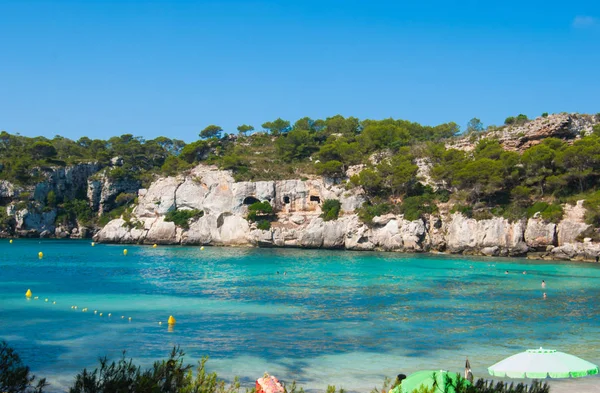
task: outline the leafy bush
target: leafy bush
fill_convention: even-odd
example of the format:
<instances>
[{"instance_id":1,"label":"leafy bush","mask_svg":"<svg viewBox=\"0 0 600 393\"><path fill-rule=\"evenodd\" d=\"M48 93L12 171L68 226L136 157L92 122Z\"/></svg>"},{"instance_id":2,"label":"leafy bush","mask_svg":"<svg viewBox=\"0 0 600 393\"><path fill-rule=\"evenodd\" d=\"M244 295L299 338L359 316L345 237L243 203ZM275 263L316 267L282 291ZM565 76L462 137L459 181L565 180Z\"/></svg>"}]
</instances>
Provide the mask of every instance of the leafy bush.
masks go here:
<instances>
[{"instance_id":1,"label":"leafy bush","mask_svg":"<svg viewBox=\"0 0 600 393\"><path fill-rule=\"evenodd\" d=\"M596 227L600 226L600 191L597 191L586 198L583 204L586 209L585 218L586 223L592 225Z\"/></svg>"},{"instance_id":2,"label":"leafy bush","mask_svg":"<svg viewBox=\"0 0 600 393\"><path fill-rule=\"evenodd\" d=\"M76 199L72 200L69 200L63 203L61 210L65 215L68 219L72 221L76 219L80 223L84 225L88 224L92 221L94 217L94 213L89 204L86 200Z\"/></svg>"},{"instance_id":3,"label":"leafy bush","mask_svg":"<svg viewBox=\"0 0 600 393\"><path fill-rule=\"evenodd\" d=\"M336 178L343 177L345 174L342 162L336 160L332 160L324 163L320 162L314 165L318 174L324 176L332 178Z\"/></svg>"},{"instance_id":4,"label":"leafy bush","mask_svg":"<svg viewBox=\"0 0 600 393\"><path fill-rule=\"evenodd\" d=\"M105 226L109 222L114 219L121 217L126 210L128 206L120 206L108 212L105 212L98 220L98 224L102 226Z\"/></svg>"},{"instance_id":5,"label":"leafy bush","mask_svg":"<svg viewBox=\"0 0 600 393\"><path fill-rule=\"evenodd\" d=\"M473 210L472 206L463 205L458 204L454 206L453 206L451 210L450 211L451 214L458 213L456 212L460 213L466 217L471 218L473 217Z\"/></svg>"},{"instance_id":6,"label":"leafy bush","mask_svg":"<svg viewBox=\"0 0 600 393\"><path fill-rule=\"evenodd\" d=\"M54 190L50 190L47 195L46 198L46 202L47 206L51 207L55 207L57 202L57 199L56 194Z\"/></svg>"},{"instance_id":7,"label":"leafy bush","mask_svg":"<svg viewBox=\"0 0 600 393\"><path fill-rule=\"evenodd\" d=\"M271 222L266 220L259 220L257 224L257 229L264 230L269 230L271 227Z\"/></svg>"},{"instance_id":8,"label":"leafy bush","mask_svg":"<svg viewBox=\"0 0 600 393\"><path fill-rule=\"evenodd\" d=\"M169 222L174 222L176 226L178 226L185 229L189 229L189 219L196 219L201 217L204 215L203 211L195 209L189 210L176 210L168 212L165 216L164 221Z\"/></svg>"},{"instance_id":9,"label":"leafy bush","mask_svg":"<svg viewBox=\"0 0 600 393\"><path fill-rule=\"evenodd\" d=\"M341 204L339 200L333 199L328 199L323 202L321 207L322 211L321 218L325 221L337 220L341 209Z\"/></svg>"},{"instance_id":10,"label":"leafy bush","mask_svg":"<svg viewBox=\"0 0 600 393\"><path fill-rule=\"evenodd\" d=\"M219 380L216 373L208 373L205 368L208 358L204 357L198 364L195 377L192 372L192 366L184 363L183 358L185 353L176 346L171 352L167 360L157 361L151 368L144 370L139 366L135 365L131 359L125 359L125 355L117 362L109 363L106 358L100 359L100 367L91 372L85 369L75 377L75 381L68 393L113 392L155 392L159 393L182 392L227 393L238 393L240 388L239 380L235 378L231 385L227 386L224 381Z\"/></svg>"},{"instance_id":11,"label":"leafy bush","mask_svg":"<svg viewBox=\"0 0 600 393\"><path fill-rule=\"evenodd\" d=\"M557 204L549 204L545 202L541 201L534 203L531 207L527 209L527 217L530 218L534 216L539 211L540 215L544 220L556 223L562 219L563 215L563 210L561 205Z\"/></svg>"},{"instance_id":12,"label":"leafy bush","mask_svg":"<svg viewBox=\"0 0 600 393\"><path fill-rule=\"evenodd\" d=\"M252 222L257 221L259 218L270 221L273 217L273 208L267 200L263 202L256 202L252 204L248 207L248 215L247 219Z\"/></svg>"},{"instance_id":13,"label":"leafy bush","mask_svg":"<svg viewBox=\"0 0 600 393\"><path fill-rule=\"evenodd\" d=\"M361 221L368 225L373 225L373 217L379 216L390 213L394 211L394 205L384 202L379 203L371 204L365 202L356 212L358 216Z\"/></svg>"},{"instance_id":14,"label":"leafy bush","mask_svg":"<svg viewBox=\"0 0 600 393\"><path fill-rule=\"evenodd\" d=\"M0 392L21 393L42 393L44 388L48 385L44 379L39 379L36 384L36 379L35 375L31 374L29 367L23 364L18 354L3 340L0 344Z\"/></svg>"},{"instance_id":15,"label":"leafy bush","mask_svg":"<svg viewBox=\"0 0 600 393\"><path fill-rule=\"evenodd\" d=\"M0 230L10 231L15 226L16 222L13 216L11 216L6 213L6 209L2 206L1 208L0 206Z\"/></svg>"},{"instance_id":16,"label":"leafy bush","mask_svg":"<svg viewBox=\"0 0 600 393\"><path fill-rule=\"evenodd\" d=\"M115 199L116 204L118 205L122 205L127 204L133 201L134 201L137 196L135 193L120 193Z\"/></svg>"},{"instance_id":17,"label":"leafy bush","mask_svg":"<svg viewBox=\"0 0 600 393\"><path fill-rule=\"evenodd\" d=\"M425 194L418 196L406 197L400 207L400 211L404 216L405 220L413 221L423 217L426 214L432 214L437 212L438 208L433 199L433 195L429 194Z\"/></svg>"}]
</instances>

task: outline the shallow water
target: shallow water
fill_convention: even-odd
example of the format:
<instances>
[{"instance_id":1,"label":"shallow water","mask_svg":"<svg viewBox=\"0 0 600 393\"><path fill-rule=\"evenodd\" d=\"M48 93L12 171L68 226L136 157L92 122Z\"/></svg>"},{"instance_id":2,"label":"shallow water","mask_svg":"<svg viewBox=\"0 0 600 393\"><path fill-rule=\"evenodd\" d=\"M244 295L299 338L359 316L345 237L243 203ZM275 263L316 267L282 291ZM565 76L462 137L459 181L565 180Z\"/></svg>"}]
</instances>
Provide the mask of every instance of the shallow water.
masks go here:
<instances>
[{"instance_id":1,"label":"shallow water","mask_svg":"<svg viewBox=\"0 0 600 393\"><path fill-rule=\"evenodd\" d=\"M485 377L487 367L505 357L528 348L543 346L572 353L596 364L600 363L600 266L595 264L542 262L513 259L470 258L435 255L306 250L215 248L150 246L92 245L87 241L28 240L16 239L13 244L0 240L0 337L16 349L36 374L50 378L54 390L63 390L83 367L95 367L100 356L119 357L123 351L144 365L165 357L175 344L185 349L189 363L209 354L208 368L229 379L238 374L247 384L267 371L286 381L296 380L305 387L322 389L329 383L354 391L369 391L386 377L426 368L461 371L468 355L476 377ZM580 386L598 386L600 377L583 378ZM171 332L165 321L172 314L178 320ZM27 300L24 295L28 287L39 300ZM45 254L43 260L36 257L39 250ZM547 288L541 289L541 280L546 280Z\"/></svg>"}]
</instances>

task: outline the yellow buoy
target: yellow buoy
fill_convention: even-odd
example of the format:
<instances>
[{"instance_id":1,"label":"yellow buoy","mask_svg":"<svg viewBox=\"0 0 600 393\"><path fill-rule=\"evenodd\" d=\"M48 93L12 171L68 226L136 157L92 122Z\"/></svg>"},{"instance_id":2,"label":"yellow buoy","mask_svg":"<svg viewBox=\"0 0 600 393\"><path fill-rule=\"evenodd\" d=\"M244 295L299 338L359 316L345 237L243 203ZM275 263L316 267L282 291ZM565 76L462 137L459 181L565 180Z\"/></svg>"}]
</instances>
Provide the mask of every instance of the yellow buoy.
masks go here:
<instances>
[{"instance_id":1,"label":"yellow buoy","mask_svg":"<svg viewBox=\"0 0 600 393\"><path fill-rule=\"evenodd\" d=\"M162 325L162 321L159 321L158 324L161 325Z\"/></svg>"},{"instance_id":2,"label":"yellow buoy","mask_svg":"<svg viewBox=\"0 0 600 393\"><path fill-rule=\"evenodd\" d=\"M38 255L38 256L41 260L43 257L43 252L39 252Z\"/></svg>"},{"instance_id":3,"label":"yellow buoy","mask_svg":"<svg viewBox=\"0 0 600 393\"><path fill-rule=\"evenodd\" d=\"M168 320L168 324L170 325L174 325L176 322L175 318L171 315L172 316L169 316Z\"/></svg>"},{"instance_id":4,"label":"yellow buoy","mask_svg":"<svg viewBox=\"0 0 600 393\"><path fill-rule=\"evenodd\" d=\"M157 244L153 244L153 248L157 248Z\"/></svg>"},{"instance_id":5,"label":"yellow buoy","mask_svg":"<svg viewBox=\"0 0 600 393\"><path fill-rule=\"evenodd\" d=\"M97 310L94 310L94 314L97 314Z\"/></svg>"},{"instance_id":6,"label":"yellow buoy","mask_svg":"<svg viewBox=\"0 0 600 393\"><path fill-rule=\"evenodd\" d=\"M129 317L128 320L131 321L132 319L132 317Z\"/></svg>"},{"instance_id":7,"label":"yellow buoy","mask_svg":"<svg viewBox=\"0 0 600 393\"><path fill-rule=\"evenodd\" d=\"M111 317L112 314L110 313L109 312L108 317Z\"/></svg>"},{"instance_id":8,"label":"yellow buoy","mask_svg":"<svg viewBox=\"0 0 600 393\"><path fill-rule=\"evenodd\" d=\"M9 242L11 245L13 243L13 239L10 239Z\"/></svg>"},{"instance_id":9,"label":"yellow buoy","mask_svg":"<svg viewBox=\"0 0 600 393\"><path fill-rule=\"evenodd\" d=\"M126 249L123 250L123 255L125 255L126 256L128 252L128 250Z\"/></svg>"},{"instance_id":10,"label":"yellow buoy","mask_svg":"<svg viewBox=\"0 0 600 393\"><path fill-rule=\"evenodd\" d=\"M204 250L204 246L203 246L199 249Z\"/></svg>"},{"instance_id":11,"label":"yellow buoy","mask_svg":"<svg viewBox=\"0 0 600 393\"><path fill-rule=\"evenodd\" d=\"M95 246L95 242L91 242L91 246L94 247Z\"/></svg>"},{"instance_id":12,"label":"yellow buoy","mask_svg":"<svg viewBox=\"0 0 600 393\"><path fill-rule=\"evenodd\" d=\"M37 296L33 298L35 299L33 300L38 300L39 297Z\"/></svg>"},{"instance_id":13,"label":"yellow buoy","mask_svg":"<svg viewBox=\"0 0 600 393\"><path fill-rule=\"evenodd\" d=\"M102 316L103 314L104 313L99 313L99 316Z\"/></svg>"},{"instance_id":14,"label":"yellow buoy","mask_svg":"<svg viewBox=\"0 0 600 393\"><path fill-rule=\"evenodd\" d=\"M45 298L45 302L48 302L50 300L47 298Z\"/></svg>"},{"instance_id":15,"label":"yellow buoy","mask_svg":"<svg viewBox=\"0 0 600 393\"><path fill-rule=\"evenodd\" d=\"M126 316L121 316L121 319L124 319L125 317Z\"/></svg>"},{"instance_id":16,"label":"yellow buoy","mask_svg":"<svg viewBox=\"0 0 600 393\"><path fill-rule=\"evenodd\" d=\"M56 301L53 301L54 306L56 303Z\"/></svg>"},{"instance_id":17,"label":"yellow buoy","mask_svg":"<svg viewBox=\"0 0 600 393\"><path fill-rule=\"evenodd\" d=\"M30 297L32 296L32 293L30 289L29 288L26 292L25 296L29 298Z\"/></svg>"}]
</instances>

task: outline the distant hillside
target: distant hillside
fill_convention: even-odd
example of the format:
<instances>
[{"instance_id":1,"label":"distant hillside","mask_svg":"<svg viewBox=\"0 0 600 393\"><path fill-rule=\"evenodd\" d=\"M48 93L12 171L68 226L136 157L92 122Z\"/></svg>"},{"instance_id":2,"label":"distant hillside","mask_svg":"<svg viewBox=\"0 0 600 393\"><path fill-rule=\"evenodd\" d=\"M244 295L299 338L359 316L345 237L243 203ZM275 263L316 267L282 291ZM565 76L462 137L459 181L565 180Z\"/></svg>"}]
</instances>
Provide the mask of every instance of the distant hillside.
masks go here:
<instances>
[{"instance_id":1,"label":"distant hillside","mask_svg":"<svg viewBox=\"0 0 600 393\"><path fill-rule=\"evenodd\" d=\"M93 140L83 137L76 141L58 136L52 139L24 137L3 132L0 136L0 211L0 229L4 235L89 237L112 219L123 217L127 223L138 201L139 190L147 188L158 179L179 174L189 175L198 164L209 164L230 172L234 181L299 180L319 179L362 195L364 203L351 212L369 226L380 216L392 213L410 221L429 215L459 213L479 220L500 217L515 221L537 214L549 222L558 222L563 217L564 203L585 199L586 222L594 227L600 227L600 115L545 114L531 121L522 115L507 118L506 125L485 127L475 118L463 134L455 123L427 126L403 120L362 120L337 116L321 120L304 118L293 123L280 119L264 123L260 132L247 125L239 126L237 134L226 134L219 126L211 125L200 132L201 140L187 144L180 140L161 137L151 140L125 135L104 140Z\"/></svg>"}]
</instances>

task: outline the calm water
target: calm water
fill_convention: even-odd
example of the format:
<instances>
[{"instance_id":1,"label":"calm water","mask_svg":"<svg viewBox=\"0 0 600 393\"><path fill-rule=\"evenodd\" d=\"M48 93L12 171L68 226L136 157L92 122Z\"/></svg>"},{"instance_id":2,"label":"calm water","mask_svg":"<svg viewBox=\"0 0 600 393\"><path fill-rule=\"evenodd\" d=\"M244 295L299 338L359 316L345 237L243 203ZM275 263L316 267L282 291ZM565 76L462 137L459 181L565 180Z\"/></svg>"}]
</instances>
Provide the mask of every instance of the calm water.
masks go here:
<instances>
[{"instance_id":1,"label":"calm water","mask_svg":"<svg viewBox=\"0 0 600 393\"><path fill-rule=\"evenodd\" d=\"M600 363L600 267L594 264L534 262L516 259L488 259L425 255L296 250L177 247L91 245L86 241L45 241L16 239L13 244L0 240L0 338L9 341L38 375L48 377L57 391L65 388L79 369L96 366L99 356L119 357L122 351L145 365L165 356L175 344L186 350L189 363L209 354L208 368L227 378L237 375L250 382L267 371L287 381L295 379L306 387L322 388L331 383L352 390L368 391L385 377L425 368L461 371L468 355L476 377L485 376L487 366L524 349L541 346L570 352L596 364ZM178 322L170 332L165 320L172 314ZM28 287L39 300L26 300L24 295ZM585 378L587 384L598 385L600 378ZM44 259L38 259L37 252L44 252ZM548 286L542 291L542 278Z\"/></svg>"}]
</instances>

